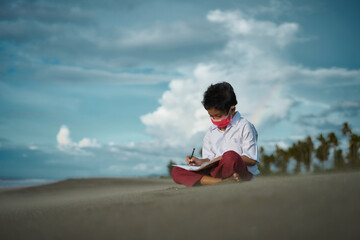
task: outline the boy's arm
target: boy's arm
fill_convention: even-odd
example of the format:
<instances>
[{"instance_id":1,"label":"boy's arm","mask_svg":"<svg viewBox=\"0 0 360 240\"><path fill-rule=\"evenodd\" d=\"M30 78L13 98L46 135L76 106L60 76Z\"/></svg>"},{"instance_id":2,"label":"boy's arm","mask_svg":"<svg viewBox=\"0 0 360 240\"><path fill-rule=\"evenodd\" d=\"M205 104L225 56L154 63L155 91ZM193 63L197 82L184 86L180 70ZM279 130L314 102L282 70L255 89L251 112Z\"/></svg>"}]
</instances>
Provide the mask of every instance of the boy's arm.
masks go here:
<instances>
[{"instance_id":1,"label":"boy's arm","mask_svg":"<svg viewBox=\"0 0 360 240\"><path fill-rule=\"evenodd\" d=\"M242 132L243 135L241 136L243 139L242 148L242 152L241 157L248 167L249 166L254 166L259 162L258 159L258 153L257 136L257 132L254 126L249 122L249 123L245 125L244 129Z\"/></svg>"},{"instance_id":2,"label":"boy's arm","mask_svg":"<svg viewBox=\"0 0 360 240\"><path fill-rule=\"evenodd\" d=\"M248 156L243 155L242 157L241 155L241 157L247 166L253 166L257 164L257 161L248 157Z\"/></svg>"},{"instance_id":3,"label":"boy's arm","mask_svg":"<svg viewBox=\"0 0 360 240\"><path fill-rule=\"evenodd\" d=\"M223 157L221 156L220 156L212 160L211 160L207 158L205 159L201 159L194 157L190 160L190 156L187 156L186 159L187 163L192 162L194 162L190 164L193 165L201 165L203 163L211 161L216 161L221 159ZM244 155L241 157L247 166L253 166L257 164L257 161L250 158Z\"/></svg>"},{"instance_id":4,"label":"boy's arm","mask_svg":"<svg viewBox=\"0 0 360 240\"><path fill-rule=\"evenodd\" d=\"M186 162L191 165L198 166L202 164L203 163L207 162L220 160L222 156L220 156L212 160L211 160L208 158L201 159L194 157L193 156L190 160L190 156L186 156Z\"/></svg>"}]
</instances>

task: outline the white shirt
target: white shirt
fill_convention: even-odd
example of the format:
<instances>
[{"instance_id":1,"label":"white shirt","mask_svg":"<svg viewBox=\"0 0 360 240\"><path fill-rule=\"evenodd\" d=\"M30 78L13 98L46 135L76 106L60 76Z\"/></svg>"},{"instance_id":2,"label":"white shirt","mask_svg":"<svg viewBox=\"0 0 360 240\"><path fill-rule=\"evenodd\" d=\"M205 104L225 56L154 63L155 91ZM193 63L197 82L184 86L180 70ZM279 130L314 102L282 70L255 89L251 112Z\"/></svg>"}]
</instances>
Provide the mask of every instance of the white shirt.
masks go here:
<instances>
[{"instance_id":1,"label":"white shirt","mask_svg":"<svg viewBox=\"0 0 360 240\"><path fill-rule=\"evenodd\" d=\"M236 112L231 121L227 127L225 131L221 131L217 126L213 124L209 129L206 134L204 138L202 152L202 157L207 158L211 160L218 157L223 155L226 152L232 150L239 154L241 156L246 156L250 158L259 162L258 146L257 142L258 136L257 132L254 126L247 120L241 116L239 112ZM247 166L249 172L255 175L260 173L256 164L253 166Z\"/></svg>"}]
</instances>

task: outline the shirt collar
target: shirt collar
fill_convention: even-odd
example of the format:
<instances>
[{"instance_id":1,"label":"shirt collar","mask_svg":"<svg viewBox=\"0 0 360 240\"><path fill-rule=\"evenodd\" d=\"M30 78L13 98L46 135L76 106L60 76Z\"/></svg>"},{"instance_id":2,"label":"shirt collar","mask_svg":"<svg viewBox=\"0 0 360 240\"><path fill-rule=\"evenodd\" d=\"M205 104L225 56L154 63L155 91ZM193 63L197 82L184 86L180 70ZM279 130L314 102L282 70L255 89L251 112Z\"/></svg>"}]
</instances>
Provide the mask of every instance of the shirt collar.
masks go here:
<instances>
[{"instance_id":1,"label":"shirt collar","mask_svg":"<svg viewBox=\"0 0 360 240\"><path fill-rule=\"evenodd\" d=\"M240 113L237 110L231 120L231 121L227 127L226 130L230 129L230 128L238 123L241 117ZM211 130L214 130L218 128L215 124L212 124L211 126Z\"/></svg>"}]
</instances>

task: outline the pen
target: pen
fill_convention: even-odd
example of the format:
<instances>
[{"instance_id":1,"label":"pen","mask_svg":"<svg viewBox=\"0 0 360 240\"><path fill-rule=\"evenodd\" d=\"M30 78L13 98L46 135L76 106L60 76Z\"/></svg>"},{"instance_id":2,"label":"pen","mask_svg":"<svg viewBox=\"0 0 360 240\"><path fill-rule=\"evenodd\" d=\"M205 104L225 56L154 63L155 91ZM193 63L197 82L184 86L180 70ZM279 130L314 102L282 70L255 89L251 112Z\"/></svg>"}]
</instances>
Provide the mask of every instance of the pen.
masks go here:
<instances>
[{"instance_id":1,"label":"pen","mask_svg":"<svg viewBox=\"0 0 360 240\"><path fill-rule=\"evenodd\" d=\"M192 162L191 160L194 154L195 149L194 147L191 155L189 159L190 159L189 164L193 163Z\"/></svg>"}]
</instances>

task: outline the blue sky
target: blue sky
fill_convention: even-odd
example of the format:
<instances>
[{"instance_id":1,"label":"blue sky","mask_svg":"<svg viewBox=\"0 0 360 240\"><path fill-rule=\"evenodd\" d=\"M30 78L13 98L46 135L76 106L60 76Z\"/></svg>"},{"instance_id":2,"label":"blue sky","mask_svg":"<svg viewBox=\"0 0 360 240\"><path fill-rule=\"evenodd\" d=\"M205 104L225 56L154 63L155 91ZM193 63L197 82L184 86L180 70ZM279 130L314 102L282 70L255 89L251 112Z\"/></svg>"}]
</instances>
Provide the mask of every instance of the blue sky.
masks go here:
<instances>
[{"instance_id":1,"label":"blue sky","mask_svg":"<svg viewBox=\"0 0 360 240\"><path fill-rule=\"evenodd\" d=\"M166 165L170 159L179 162L195 147L200 150L203 135L211 123L201 104L202 94L210 84L226 80L234 86L239 102L237 108L242 115L254 123L259 133L259 144L269 151L277 144L285 148L298 139L334 131L340 136L340 125L347 120L355 132L360 133L360 95L359 18L357 1L229 1L178 1L174 0L128 1L0 1L0 177L21 177L54 178L104 176L141 176L166 173Z\"/></svg>"}]
</instances>

